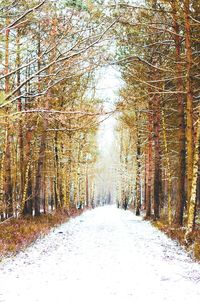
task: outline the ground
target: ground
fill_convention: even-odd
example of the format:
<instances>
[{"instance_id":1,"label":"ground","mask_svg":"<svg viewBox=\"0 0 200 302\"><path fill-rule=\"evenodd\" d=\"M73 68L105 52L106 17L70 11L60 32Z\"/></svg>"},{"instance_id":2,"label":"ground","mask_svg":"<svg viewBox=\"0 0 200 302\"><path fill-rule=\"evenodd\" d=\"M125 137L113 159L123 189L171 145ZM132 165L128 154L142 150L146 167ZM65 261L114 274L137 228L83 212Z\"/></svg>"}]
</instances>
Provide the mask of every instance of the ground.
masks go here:
<instances>
[{"instance_id":1,"label":"ground","mask_svg":"<svg viewBox=\"0 0 200 302\"><path fill-rule=\"evenodd\" d=\"M27 301L32 302L47 301L62 302L60 301L76 302L80 301L95 302L105 301L112 302L147 301L185 301L199 301L200 291L200 264L196 263L178 244L156 229L148 222L137 217L131 212L118 209L114 206L104 206L87 212L54 229L46 236L13 258L6 259L0 265L0 302L23 302Z\"/></svg>"}]
</instances>

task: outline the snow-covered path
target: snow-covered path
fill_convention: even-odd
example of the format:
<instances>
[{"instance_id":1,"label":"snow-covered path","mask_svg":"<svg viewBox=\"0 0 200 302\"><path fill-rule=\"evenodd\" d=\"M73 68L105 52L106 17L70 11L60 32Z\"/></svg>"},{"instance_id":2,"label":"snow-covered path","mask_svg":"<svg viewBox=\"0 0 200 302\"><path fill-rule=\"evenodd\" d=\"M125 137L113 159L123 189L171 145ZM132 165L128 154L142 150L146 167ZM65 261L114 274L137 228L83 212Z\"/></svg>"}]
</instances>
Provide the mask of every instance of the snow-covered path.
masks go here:
<instances>
[{"instance_id":1,"label":"snow-covered path","mask_svg":"<svg viewBox=\"0 0 200 302\"><path fill-rule=\"evenodd\" d=\"M195 302L200 300L200 265L192 261L177 244L155 229L148 223L134 216L131 212L118 209L113 206L107 206L85 212L82 216L72 219L67 223L57 228L45 237L39 240L32 246L12 259L7 260L0 265L0 302L35 302L39 301L70 302L87 301L112 302L147 301L180 301L185 302L190 301Z\"/></svg>"}]
</instances>

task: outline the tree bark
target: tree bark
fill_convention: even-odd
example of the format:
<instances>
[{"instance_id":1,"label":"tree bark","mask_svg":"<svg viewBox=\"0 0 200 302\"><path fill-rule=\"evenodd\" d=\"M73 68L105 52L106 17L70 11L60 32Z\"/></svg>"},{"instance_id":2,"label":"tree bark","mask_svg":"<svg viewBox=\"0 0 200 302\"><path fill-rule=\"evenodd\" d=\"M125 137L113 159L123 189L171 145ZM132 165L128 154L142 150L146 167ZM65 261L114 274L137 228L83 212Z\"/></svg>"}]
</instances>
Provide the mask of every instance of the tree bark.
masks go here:
<instances>
[{"instance_id":1,"label":"tree bark","mask_svg":"<svg viewBox=\"0 0 200 302\"><path fill-rule=\"evenodd\" d=\"M177 95L178 109L178 147L179 145L178 153L179 151L178 160L178 196L176 206L175 217L174 222L178 225L183 225L183 217L184 207L186 203L185 188L185 175L186 169L185 164L186 166L185 154L186 156L185 147L185 133L184 102L183 95L181 91L183 91L183 78L182 80L183 73L181 59L181 45L180 28L177 13L178 9L178 5L176 0L171 2L173 14L172 12L173 20L173 25L175 33L174 38L175 43L176 65L176 73L177 79L176 83L177 91L180 91Z\"/></svg>"},{"instance_id":2,"label":"tree bark","mask_svg":"<svg viewBox=\"0 0 200 302\"><path fill-rule=\"evenodd\" d=\"M152 188L153 178L152 180L153 174L153 149L152 144L153 136L152 138L153 128L153 124L152 105L152 101L150 98L149 102L149 106L148 111L149 109L148 116L148 150L147 169L147 185L146 204L146 216L145 214L146 219L149 219L151 216L152 198Z\"/></svg>"},{"instance_id":3,"label":"tree bark","mask_svg":"<svg viewBox=\"0 0 200 302\"><path fill-rule=\"evenodd\" d=\"M47 117L45 117L44 124L44 126L40 141L39 155L36 173L35 191L34 198L34 204L35 216L39 216L41 213L40 214L41 199L42 181L42 170L44 162L45 156L46 143L47 133L47 128L48 124Z\"/></svg>"},{"instance_id":4,"label":"tree bark","mask_svg":"<svg viewBox=\"0 0 200 302\"><path fill-rule=\"evenodd\" d=\"M141 135L140 131L139 118L138 113L136 113L136 117L137 137L137 164L136 181L136 207L135 211L137 217L138 216L140 215L141 203Z\"/></svg>"},{"instance_id":5,"label":"tree bark","mask_svg":"<svg viewBox=\"0 0 200 302\"><path fill-rule=\"evenodd\" d=\"M29 117L28 115L26 121L28 126L27 127L25 137L24 153L25 157L25 174L24 181L22 207L23 205L23 212L22 210L23 215L28 215L32 216L33 214L33 192L34 194L32 179L32 165L31 154L32 152L31 147L31 143L34 129L31 125L28 125L29 121ZM36 139L36 137L35 137L32 144L33 146ZM38 122L37 120L36 126L35 128L37 128Z\"/></svg>"},{"instance_id":6,"label":"tree bark","mask_svg":"<svg viewBox=\"0 0 200 302\"><path fill-rule=\"evenodd\" d=\"M54 144L55 160L55 176L54 180L55 180L54 186L55 190L55 202L56 208L60 208L61 206L60 196L59 185L59 162L58 145L58 133L56 130L55 135Z\"/></svg>"},{"instance_id":7,"label":"tree bark","mask_svg":"<svg viewBox=\"0 0 200 302\"><path fill-rule=\"evenodd\" d=\"M172 200L171 195L172 187L172 183L171 168L170 161L168 153L168 148L166 132L166 126L164 113L162 110L162 118L163 136L164 146L165 154L165 158L167 166L167 177L168 181L167 192L167 197L168 203L167 201L168 207L168 223L170 227L172 224Z\"/></svg>"},{"instance_id":8,"label":"tree bark","mask_svg":"<svg viewBox=\"0 0 200 302\"><path fill-rule=\"evenodd\" d=\"M198 176L199 162L199 154L200 136L200 117L199 115L198 119L196 135L196 141L194 153L193 173L192 181L191 194L190 203L189 201L188 216L187 229L187 233L189 233L194 230L195 225L195 221L196 203L197 185Z\"/></svg>"},{"instance_id":9,"label":"tree bark","mask_svg":"<svg viewBox=\"0 0 200 302\"><path fill-rule=\"evenodd\" d=\"M154 147L155 152L154 167L154 220L159 219L160 213L160 176L161 178L160 171L160 164L161 166L160 159L160 114L159 110L157 106L159 106L159 101L157 96L156 98L156 105L154 117L154 123L153 121L154 127L154 143L155 149Z\"/></svg>"},{"instance_id":10,"label":"tree bark","mask_svg":"<svg viewBox=\"0 0 200 302\"><path fill-rule=\"evenodd\" d=\"M194 145L194 140L193 117L193 92L191 76L192 66L193 61L192 57L191 36L190 12L189 5L190 7L190 0L185 0L184 2L184 6L185 28L185 37L186 59L187 68L186 77L186 86L187 98L186 103L187 101L186 112L186 128L187 150L187 202L189 203L190 202L191 194L192 183L193 167ZM190 206L188 203L188 209Z\"/></svg>"},{"instance_id":11,"label":"tree bark","mask_svg":"<svg viewBox=\"0 0 200 302\"><path fill-rule=\"evenodd\" d=\"M21 201L23 197L24 179L25 175L24 174L24 147L23 136L22 121L20 116L19 123L18 141L19 147L19 161L20 181L20 195ZM21 60L20 51L21 51L20 46L20 29L17 29L16 46L17 47L16 54L16 64L18 69L19 69L21 64ZM22 111L22 107L21 94L21 89L19 89L17 93L18 97L18 111L20 112ZM19 87L21 82L21 77L20 70L18 70L17 73L17 87Z\"/></svg>"},{"instance_id":12,"label":"tree bark","mask_svg":"<svg viewBox=\"0 0 200 302\"><path fill-rule=\"evenodd\" d=\"M7 117L6 120L7 123L6 128L6 135L5 156L5 162L4 167L5 171L4 178L4 189L6 209L6 216L7 218L12 216L13 212L12 190L11 167L11 143L10 126L10 122ZM10 30L6 28L5 39L5 74L8 75L9 71L9 42ZM5 93L8 94L10 89L10 85L9 76L5 76ZM6 21L6 25L10 24L9 23L9 19L7 16Z\"/></svg>"}]
</instances>

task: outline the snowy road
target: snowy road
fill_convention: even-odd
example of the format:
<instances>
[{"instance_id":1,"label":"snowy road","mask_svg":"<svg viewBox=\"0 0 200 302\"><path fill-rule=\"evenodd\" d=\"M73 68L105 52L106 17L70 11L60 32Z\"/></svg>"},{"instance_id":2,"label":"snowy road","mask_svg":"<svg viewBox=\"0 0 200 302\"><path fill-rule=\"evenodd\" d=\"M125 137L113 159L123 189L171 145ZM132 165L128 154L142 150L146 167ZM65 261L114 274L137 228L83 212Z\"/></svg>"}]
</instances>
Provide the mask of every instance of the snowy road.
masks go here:
<instances>
[{"instance_id":1,"label":"snowy road","mask_svg":"<svg viewBox=\"0 0 200 302\"><path fill-rule=\"evenodd\" d=\"M35 302L39 301L58 302L76 302L80 301L95 302L130 302L139 302L148 300L156 302L168 301L197 302L200 297L200 265L192 261L177 244L155 229L147 222L135 217L131 212L117 209L113 206L107 206L88 211L80 216L57 228L44 238L39 240L25 251L18 254L15 258L7 260L0 265L0 302Z\"/></svg>"}]
</instances>

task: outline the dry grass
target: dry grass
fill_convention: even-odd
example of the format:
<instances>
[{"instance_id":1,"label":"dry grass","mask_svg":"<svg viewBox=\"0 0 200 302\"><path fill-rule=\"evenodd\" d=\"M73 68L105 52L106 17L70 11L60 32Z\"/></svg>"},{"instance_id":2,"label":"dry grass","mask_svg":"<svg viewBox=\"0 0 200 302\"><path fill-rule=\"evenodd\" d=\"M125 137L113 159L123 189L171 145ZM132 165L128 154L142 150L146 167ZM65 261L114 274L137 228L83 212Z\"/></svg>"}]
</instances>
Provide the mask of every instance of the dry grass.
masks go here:
<instances>
[{"instance_id":1,"label":"dry grass","mask_svg":"<svg viewBox=\"0 0 200 302\"><path fill-rule=\"evenodd\" d=\"M182 227L177 227L175 226L169 227L166 221L164 220L160 220L158 221L152 221L152 224L157 228L162 231L168 236L173 239L179 242L179 244L185 247L187 249L185 250L192 251L192 252L193 255L196 260L200 261L200 230L199 225L196 226L196 230L191 233L188 241L186 242L185 238L186 228Z\"/></svg>"},{"instance_id":2,"label":"dry grass","mask_svg":"<svg viewBox=\"0 0 200 302\"><path fill-rule=\"evenodd\" d=\"M25 248L32 243L38 238L46 234L54 227L68 221L70 217L74 217L82 213L82 210L72 210L69 217L68 213L59 211L52 214L44 215L39 216L41 217L33 218L31 217L27 218L23 217L18 219L10 219L0 224L0 260L6 256L10 256L16 253Z\"/></svg>"}]
</instances>

